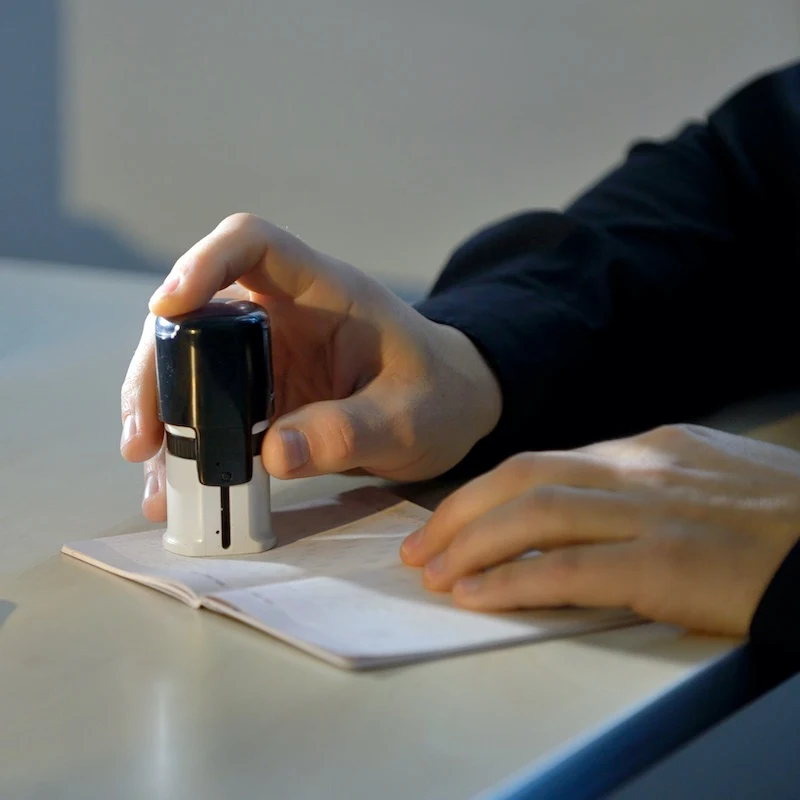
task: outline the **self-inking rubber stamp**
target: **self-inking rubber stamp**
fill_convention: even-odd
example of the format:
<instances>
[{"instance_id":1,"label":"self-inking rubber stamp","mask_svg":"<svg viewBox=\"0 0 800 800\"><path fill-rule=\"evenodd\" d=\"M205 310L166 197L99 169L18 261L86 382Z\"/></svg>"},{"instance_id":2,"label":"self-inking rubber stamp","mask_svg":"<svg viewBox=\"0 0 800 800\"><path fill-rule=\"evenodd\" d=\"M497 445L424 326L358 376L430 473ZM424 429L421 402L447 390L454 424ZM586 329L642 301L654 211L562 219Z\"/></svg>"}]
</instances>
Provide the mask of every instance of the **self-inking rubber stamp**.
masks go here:
<instances>
[{"instance_id":1,"label":"self-inking rubber stamp","mask_svg":"<svg viewBox=\"0 0 800 800\"><path fill-rule=\"evenodd\" d=\"M159 415L166 429L167 529L162 539L165 549L188 556L249 554L265 551L276 544L271 525L269 477L261 462L261 446L274 406L269 323L265 309L254 303L237 300L216 300L189 314L156 320L156 355Z\"/></svg>"}]
</instances>

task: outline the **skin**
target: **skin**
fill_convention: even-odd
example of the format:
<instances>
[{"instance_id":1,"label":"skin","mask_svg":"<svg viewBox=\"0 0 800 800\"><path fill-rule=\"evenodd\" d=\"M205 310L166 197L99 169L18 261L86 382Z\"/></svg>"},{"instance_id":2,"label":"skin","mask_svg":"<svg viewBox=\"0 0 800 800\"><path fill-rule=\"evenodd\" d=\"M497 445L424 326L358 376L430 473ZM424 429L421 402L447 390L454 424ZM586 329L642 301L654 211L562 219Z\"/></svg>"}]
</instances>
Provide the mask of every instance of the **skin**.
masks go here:
<instances>
[{"instance_id":1,"label":"skin","mask_svg":"<svg viewBox=\"0 0 800 800\"><path fill-rule=\"evenodd\" d=\"M291 234L251 215L236 213L183 255L153 297L140 341L127 372L121 398L123 428L121 451L126 460L145 462L144 515L153 522L166 519L163 427L158 419L154 354L154 315L177 315L201 306L221 291L244 293L267 309L271 320L276 419L265 438L261 457L269 473L282 479L356 470L396 480L419 480L440 474L459 462L479 438L489 433L501 415L500 391L495 378L470 340L457 330L431 322L357 269L316 251Z\"/></svg>"},{"instance_id":2,"label":"skin","mask_svg":"<svg viewBox=\"0 0 800 800\"><path fill-rule=\"evenodd\" d=\"M450 592L456 605L487 611L572 605L628 607L646 617L712 633L743 634L770 579L800 534L800 453L695 426L674 426L569 452L521 453L461 488L442 503L425 526L405 540L400 555L411 566L422 567L424 584L433 591ZM423 480L446 472L497 425L502 409L502 394L494 375L470 340L457 330L429 321L356 268L320 253L282 229L245 213L228 218L181 257L150 302L150 312L122 389L122 456L145 464L144 514L153 522L166 519L163 428L157 416L152 315L176 315L197 308L221 292L242 294L266 307L271 319L277 410L261 451L266 470L282 479L356 470L398 480Z\"/></svg>"},{"instance_id":3,"label":"skin","mask_svg":"<svg viewBox=\"0 0 800 800\"><path fill-rule=\"evenodd\" d=\"M466 608L486 611L567 606L627 607L647 618L709 632L738 635L746 633L757 605L769 581L800 534L800 453L697 426L664 427L630 439L606 442L574 452L522 453L459 489L442 503L426 525L404 542L401 554L407 564L423 567L424 585L435 591L451 591L455 602ZM532 550L540 555L519 558Z\"/></svg>"}]
</instances>

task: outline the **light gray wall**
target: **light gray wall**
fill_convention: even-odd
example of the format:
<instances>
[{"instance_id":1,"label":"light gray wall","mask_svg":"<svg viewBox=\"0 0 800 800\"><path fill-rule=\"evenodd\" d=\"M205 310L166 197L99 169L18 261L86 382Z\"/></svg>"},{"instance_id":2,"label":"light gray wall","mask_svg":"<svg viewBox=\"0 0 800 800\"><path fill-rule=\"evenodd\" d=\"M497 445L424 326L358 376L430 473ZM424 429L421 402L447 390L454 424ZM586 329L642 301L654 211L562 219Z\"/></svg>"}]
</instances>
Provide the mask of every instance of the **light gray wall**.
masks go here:
<instances>
[{"instance_id":1,"label":"light gray wall","mask_svg":"<svg viewBox=\"0 0 800 800\"><path fill-rule=\"evenodd\" d=\"M519 208L560 204L616 161L635 136L668 134L689 117L701 114L751 74L795 57L800 43L800 9L795 0L466 0L256 0L225 3L202 0L8 0L0 6L0 20L12 6L54 13L58 43L58 205L69 220L102 225L144 264L168 262L233 210L250 210L300 233L308 241L398 286L425 286L449 250L475 227Z\"/></svg>"}]
</instances>

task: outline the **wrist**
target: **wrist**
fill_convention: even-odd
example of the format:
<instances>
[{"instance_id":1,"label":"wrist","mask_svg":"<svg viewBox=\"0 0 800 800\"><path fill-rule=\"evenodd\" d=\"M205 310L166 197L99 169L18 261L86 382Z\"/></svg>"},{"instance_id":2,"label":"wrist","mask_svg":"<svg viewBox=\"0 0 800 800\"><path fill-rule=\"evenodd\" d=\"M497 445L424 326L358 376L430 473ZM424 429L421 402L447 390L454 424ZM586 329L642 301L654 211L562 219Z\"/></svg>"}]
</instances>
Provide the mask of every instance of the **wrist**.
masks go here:
<instances>
[{"instance_id":1,"label":"wrist","mask_svg":"<svg viewBox=\"0 0 800 800\"><path fill-rule=\"evenodd\" d=\"M475 442L483 438L492 432L499 422L502 412L503 401L501 386L494 372L478 348L470 338L457 328L439 323L433 323L447 346L449 368L457 371L462 380L458 383L464 383L462 400L470 410L470 428L475 434Z\"/></svg>"}]
</instances>

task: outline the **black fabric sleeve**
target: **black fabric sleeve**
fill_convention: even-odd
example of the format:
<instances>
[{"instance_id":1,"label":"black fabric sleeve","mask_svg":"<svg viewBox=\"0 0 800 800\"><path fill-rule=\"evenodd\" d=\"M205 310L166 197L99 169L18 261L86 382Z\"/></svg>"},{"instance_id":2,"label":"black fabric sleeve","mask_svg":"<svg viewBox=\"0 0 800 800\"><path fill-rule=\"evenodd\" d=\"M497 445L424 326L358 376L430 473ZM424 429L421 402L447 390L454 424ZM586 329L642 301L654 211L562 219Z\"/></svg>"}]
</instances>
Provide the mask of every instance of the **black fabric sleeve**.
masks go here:
<instances>
[{"instance_id":1,"label":"black fabric sleeve","mask_svg":"<svg viewBox=\"0 0 800 800\"><path fill-rule=\"evenodd\" d=\"M460 329L477 345L498 378L503 394L503 412L497 428L476 446L461 465L462 471L482 471L520 450L565 448L641 431L659 424L694 419L736 399L785 386L786 340L797 342L796 303L800 277L800 64L761 77L734 93L701 123L689 124L668 141L635 143L622 163L562 211L534 211L506 219L476 234L455 251L427 298L416 306L428 318Z\"/></svg>"},{"instance_id":2,"label":"black fabric sleeve","mask_svg":"<svg viewBox=\"0 0 800 800\"><path fill-rule=\"evenodd\" d=\"M772 579L756 610L750 626L750 642L757 650L760 656L770 659L794 671L800 669L800 539L787 556Z\"/></svg>"}]
</instances>

